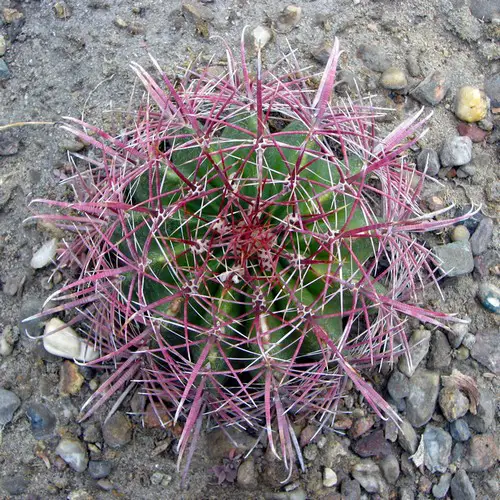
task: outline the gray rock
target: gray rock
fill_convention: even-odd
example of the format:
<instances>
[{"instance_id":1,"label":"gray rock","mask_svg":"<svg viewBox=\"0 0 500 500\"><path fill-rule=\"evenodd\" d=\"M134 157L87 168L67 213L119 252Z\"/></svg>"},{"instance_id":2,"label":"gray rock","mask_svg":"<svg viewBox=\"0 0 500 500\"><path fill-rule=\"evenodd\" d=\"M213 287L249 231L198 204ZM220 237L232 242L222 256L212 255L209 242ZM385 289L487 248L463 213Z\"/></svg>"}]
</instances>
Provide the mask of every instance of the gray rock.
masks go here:
<instances>
[{"instance_id":1,"label":"gray rock","mask_svg":"<svg viewBox=\"0 0 500 500\"><path fill-rule=\"evenodd\" d=\"M446 77L439 71L435 71L427 76L416 88L411 91L410 95L420 103L427 106L435 106L441 102L446 95L450 87L450 84Z\"/></svg>"},{"instance_id":2,"label":"gray rock","mask_svg":"<svg viewBox=\"0 0 500 500\"><path fill-rule=\"evenodd\" d=\"M497 330L482 330L476 334L475 340L476 340L471 349L471 356L486 367L495 374L500 374L500 332Z\"/></svg>"},{"instance_id":3,"label":"gray rock","mask_svg":"<svg viewBox=\"0 0 500 500\"><path fill-rule=\"evenodd\" d=\"M458 167L457 171L456 172L458 178L466 178L471 177L475 175L477 170L475 166L473 165L466 165L464 166Z\"/></svg>"},{"instance_id":4,"label":"gray rock","mask_svg":"<svg viewBox=\"0 0 500 500\"><path fill-rule=\"evenodd\" d=\"M398 458L394 455L387 455L380 463L380 467L384 476L388 483L395 484L399 477L400 473L400 469L399 462Z\"/></svg>"},{"instance_id":5,"label":"gray rock","mask_svg":"<svg viewBox=\"0 0 500 500\"><path fill-rule=\"evenodd\" d=\"M115 412L103 425L102 432L105 443L112 448L118 448L123 446L130 442L132 437L132 424L126 415L120 412Z\"/></svg>"},{"instance_id":6,"label":"gray rock","mask_svg":"<svg viewBox=\"0 0 500 500\"><path fill-rule=\"evenodd\" d=\"M439 472L446 472L449 464L452 446L452 439L449 433L443 429L430 424L427 425L423 435L424 447L424 464L432 473Z\"/></svg>"},{"instance_id":7,"label":"gray rock","mask_svg":"<svg viewBox=\"0 0 500 500\"><path fill-rule=\"evenodd\" d=\"M422 150L417 157L417 169L421 172L426 171L427 175L432 176L436 176L438 173L441 167L438 154L435 150L426 148Z\"/></svg>"},{"instance_id":8,"label":"gray rock","mask_svg":"<svg viewBox=\"0 0 500 500\"><path fill-rule=\"evenodd\" d=\"M54 434L57 422L55 416L45 405L38 403L32 403L27 407L26 413L30 421L32 433L35 439L40 440L45 440L51 438Z\"/></svg>"},{"instance_id":9,"label":"gray rock","mask_svg":"<svg viewBox=\"0 0 500 500\"><path fill-rule=\"evenodd\" d=\"M500 107L500 72L491 75L486 78L485 79L484 89L486 94L489 98L491 102L491 107L495 108ZM489 2L489 0L484 1Z\"/></svg>"},{"instance_id":10,"label":"gray rock","mask_svg":"<svg viewBox=\"0 0 500 500\"><path fill-rule=\"evenodd\" d=\"M21 403L20 398L14 393L6 389L0 388L0 429L11 421L15 412L19 407Z\"/></svg>"},{"instance_id":11,"label":"gray rock","mask_svg":"<svg viewBox=\"0 0 500 500\"><path fill-rule=\"evenodd\" d=\"M407 400L407 420L415 427L420 427L424 425L430 420L435 408L439 390L439 373L425 370L419 368L410 380L410 392Z\"/></svg>"},{"instance_id":12,"label":"gray rock","mask_svg":"<svg viewBox=\"0 0 500 500\"><path fill-rule=\"evenodd\" d=\"M466 219L458 223L465 225L471 234L476 230L480 222L484 217L484 216L481 212L477 212L471 215ZM455 217L460 217L465 215L469 213L473 207L470 205L465 205L462 207L457 209L455 213Z\"/></svg>"},{"instance_id":13,"label":"gray rock","mask_svg":"<svg viewBox=\"0 0 500 500\"><path fill-rule=\"evenodd\" d=\"M349 500L359 500L361 495L361 487L359 481L353 480L347 478L342 481L341 486L341 491L342 499Z\"/></svg>"},{"instance_id":14,"label":"gray rock","mask_svg":"<svg viewBox=\"0 0 500 500\"><path fill-rule=\"evenodd\" d=\"M432 493L434 497L440 499L445 497L450 487L451 479L452 477L450 473L446 473L441 476L438 484L435 484L432 488Z\"/></svg>"},{"instance_id":15,"label":"gray rock","mask_svg":"<svg viewBox=\"0 0 500 500\"><path fill-rule=\"evenodd\" d=\"M469 400L456 386L449 386L441 389L439 396L439 404L445 418L450 422L464 416L467 412L469 408Z\"/></svg>"},{"instance_id":16,"label":"gray rock","mask_svg":"<svg viewBox=\"0 0 500 500\"><path fill-rule=\"evenodd\" d=\"M487 22L491 22L495 18L500 18L500 0L472 0L469 5L470 11L474 17L482 21Z\"/></svg>"},{"instance_id":17,"label":"gray rock","mask_svg":"<svg viewBox=\"0 0 500 500\"><path fill-rule=\"evenodd\" d=\"M380 83L385 89L392 90L402 90L407 86L408 82L406 75L403 69L396 67L391 67L384 71L380 79Z\"/></svg>"},{"instance_id":18,"label":"gray rock","mask_svg":"<svg viewBox=\"0 0 500 500\"><path fill-rule=\"evenodd\" d=\"M456 323L450 326L450 330L447 330L446 332L448 340L452 348L457 349L461 344L464 337L468 332L469 327L469 323Z\"/></svg>"},{"instance_id":19,"label":"gray rock","mask_svg":"<svg viewBox=\"0 0 500 500\"><path fill-rule=\"evenodd\" d=\"M407 397L409 393L409 379L404 375L396 368L391 375L388 382L387 387L388 392L391 397L396 401L400 400Z\"/></svg>"},{"instance_id":20,"label":"gray rock","mask_svg":"<svg viewBox=\"0 0 500 500\"><path fill-rule=\"evenodd\" d=\"M247 489L251 489L255 488L258 484L258 475L255 466L255 461L252 455L251 455L242 462L238 469L237 478L237 484L241 487Z\"/></svg>"},{"instance_id":21,"label":"gray rock","mask_svg":"<svg viewBox=\"0 0 500 500\"><path fill-rule=\"evenodd\" d=\"M24 320L32 316L41 312L43 306L43 302L35 299L28 299L23 301L21 306L20 315L19 329L22 334L26 333L33 337L37 337L39 335L43 325L40 319L36 319L26 322Z\"/></svg>"},{"instance_id":22,"label":"gray rock","mask_svg":"<svg viewBox=\"0 0 500 500\"><path fill-rule=\"evenodd\" d=\"M500 314L500 288L490 283L482 283L479 287L477 295L479 300L484 308L491 312L496 314Z\"/></svg>"},{"instance_id":23,"label":"gray rock","mask_svg":"<svg viewBox=\"0 0 500 500\"><path fill-rule=\"evenodd\" d=\"M472 140L466 136L458 136L446 139L442 146L440 153L440 159L442 167L454 167L468 164L472 158Z\"/></svg>"},{"instance_id":24,"label":"gray rock","mask_svg":"<svg viewBox=\"0 0 500 500\"><path fill-rule=\"evenodd\" d=\"M399 492L399 496L400 500L414 500L415 497L413 489L410 487L402 487Z\"/></svg>"},{"instance_id":25,"label":"gray rock","mask_svg":"<svg viewBox=\"0 0 500 500\"><path fill-rule=\"evenodd\" d=\"M365 66L374 71L379 72L383 72L390 67L392 62L391 59L384 50L379 46L375 44L363 44L358 47L357 55L363 62Z\"/></svg>"},{"instance_id":26,"label":"gray rock","mask_svg":"<svg viewBox=\"0 0 500 500\"><path fill-rule=\"evenodd\" d=\"M415 431L412 426L407 420L403 420L400 425L400 428L398 434L398 441L401 447L410 454L412 455L416 452L418 444L418 437Z\"/></svg>"},{"instance_id":27,"label":"gray rock","mask_svg":"<svg viewBox=\"0 0 500 500\"><path fill-rule=\"evenodd\" d=\"M90 476L94 479L100 479L108 476L111 472L112 467L110 462L105 460L91 460L88 465L88 471Z\"/></svg>"},{"instance_id":28,"label":"gray rock","mask_svg":"<svg viewBox=\"0 0 500 500\"><path fill-rule=\"evenodd\" d=\"M360 463L355 465L352 471L352 475L368 493L378 493L383 496L387 494L388 489L377 464L370 460L365 460Z\"/></svg>"},{"instance_id":29,"label":"gray rock","mask_svg":"<svg viewBox=\"0 0 500 500\"><path fill-rule=\"evenodd\" d=\"M427 363L427 368L434 370L440 370L448 367L451 361L451 354L452 350L445 334L441 331L437 331L432 334L430 352Z\"/></svg>"},{"instance_id":30,"label":"gray rock","mask_svg":"<svg viewBox=\"0 0 500 500\"><path fill-rule=\"evenodd\" d=\"M451 493L453 500L475 500L476 494L471 482L466 473L464 469L460 469L455 475L451 481Z\"/></svg>"},{"instance_id":31,"label":"gray rock","mask_svg":"<svg viewBox=\"0 0 500 500\"><path fill-rule=\"evenodd\" d=\"M450 433L452 437L455 441L464 442L471 438L471 433L468 425L465 419L459 418L450 424Z\"/></svg>"},{"instance_id":32,"label":"gray rock","mask_svg":"<svg viewBox=\"0 0 500 500\"><path fill-rule=\"evenodd\" d=\"M474 268L474 261L469 241L459 241L433 247L433 252L439 260L441 269L448 277L454 277L464 275L472 272Z\"/></svg>"},{"instance_id":33,"label":"gray rock","mask_svg":"<svg viewBox=\"0 0 500 500\"><path fill-rule=\"evenodd\" d=\"M0 80L4 80L9 78L10 76L10 71L6 63L3 58L1 59L0 60Z\"/></svg>"},{"instance_id":34,"label":"gray rock","mask_svg":"<svg viewBox=\"0 0 500 500\"><path fill-rule=\"evenodd\" d=\"M477 407L477 411L475 415L469 413L466 417L467 422L471 428L477 432L482 433L488 432L493 427L495 415L495 398L491 391L485 387L479 387L480 398Z\"/></svg>"},{"instance_id":35,"label":"gray rock","mask_svg":"<svg viewBox=\"0 0 500 500\"><path fill-rule=\"evenodd\" d=\"M470 239L470 242L473 255L475 256L483 254L487 249L490 242L492 238L493 232L493 221L491 218L485 217L480 222L477 228L472 235Z\"/></svg>"},{"instance_id":36,"label":"gray rock","mask_svg":"<svg viewBox=\"0 0 500 500\"><path fill-rule=\"evenodd\" d=\"M59 443L55 451L71 468L77 472L82 472L86 470L89 461L86 446L80 441L76 439L62 439Z\"/></svg>"},{"instance_id":37,"label":"gray rock","mask_svg":"<svg viewBox=\"0 0 500 500\"><path fill-rule=\"evenodd\" d=\"M490 469L496 466L499 457L499 453L494 434L482 434L473 436L468 443L466 461L467 470L471 472L482 472Z\"/></svg>"},{"instance_id":38,"label":"gray rock","mask_svg":"<svg viewBox=\"0 0 500 500\"><path fill-rule=\"evenodd\" d=\"M412 376L420 363L424 359L428 352L429 348L431 333L430 331L424 329L420 329L414 331L409 340L409 359L406 355L400 358L398 364L399 370L408 377Z\"/></svg>"}]
</instances>

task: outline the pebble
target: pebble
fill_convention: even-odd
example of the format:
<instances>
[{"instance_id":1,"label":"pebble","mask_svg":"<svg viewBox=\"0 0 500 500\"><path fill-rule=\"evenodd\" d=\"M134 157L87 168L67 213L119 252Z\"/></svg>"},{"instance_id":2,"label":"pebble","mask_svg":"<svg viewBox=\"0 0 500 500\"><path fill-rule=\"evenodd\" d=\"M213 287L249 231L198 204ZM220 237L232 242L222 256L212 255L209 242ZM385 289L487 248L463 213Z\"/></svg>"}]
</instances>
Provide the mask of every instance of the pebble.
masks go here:
<instances>
[{"instance_id":1,"label":"pebble","mask_svg":"<svg viewBox=\"0 0 500 500\"><path fill-rule=\"evenodd\" d=\"M407 420L403 419L400 425L400 428L398 434L398 441L401 447L407 452L412 455L416 452L418 444L418 437L413 427Z\"/></svg>"},{"instance_id":2,"label":"pebble","mask_svg":"<svg viewBox=\"0 0 500 500\"><path fill-rule=\"evenodd\" d=\"M10 71L6 63L3 59L0 59L0 80L2 80L10 78Z\"/></svg>"},{"instance_id":3,"label":"pebble","mask_svg":"<svg viewBox=\"0 0 500 500\"><path fill-rule=\"evenodd\" d=\"M186 19L192 22L197 23L201 21L207 22L213 20L215 16L212 10L208 7L206 7L196 2L183 2L182 7L182 13Z\"/></svg>"},{"instance_id":4,"label":"pebble","mask_svg":"<svg viewBox=\"0 0 500 500\"><path fill-rule=\"evenodd\" d=\"M79 368L76 364L70 361L65 361L62 365L60 370L59 391L61 395L66 396L70 395L74 395L78 393L84 381L84 376L80 373Z\"/></svg>"},{"instance_id":5,"label":"pebble","mask_svg":"<svg viewBox=\"0 0 500 500\"><path fill-rule=\"evenodd\" d=\"M70 359L75 359L84 362L93 361L99 357L99 352L95 351L91 346L82 340L72 328L59 319L54 317L46 323L43 341L44 348L50 353L57 356Z\"/></svg>"},{"instance_id":6,"label":"pebble","mask_svg":"<svg viewBox=\"0 0 500 500\"><path fill-rule=\"evenodd\" d=\"M248 456L241 464L238 469L237 476L237 484L241 487L247 489L253 489L258 483L258 475L255 466L255 461L252 455Z\"/></svg>"},{"instance_id":7,"label":"pebble","mask_svg":"<svg viewBox=\"0 0 500 500\"><path fill-rule=\"evenodd\" d=\"M430 353L428 357L427 367L432 370L440 370L448 367L451 362L451 354L452 350L445 334L440 331L435 331L432 336Z\"/></svg>"},{"instance_id":8,"label":"pebble","mask_svg":"<svg viewBox=\"0 0 500 500\"><path fill-rule=\"evenodd\" d=\"M439 391L439 373L422 369L418 369L410 380L410 391L407 400L407 404L406 413L408 421L415 427L421 427L429 421L434 411Z\"/></svg>"},{"instance_id":9,"label":"pebble","mask_svg":"<svg viewBox=\"0 0 500 500\"><path fill-rule=\"evenodd\" d=\"M267 26L258 25L252 32L254 46L256 50L264 48L269 42L272 38L272 32Z\"/></svg>"},{"instance_id":10,"label":"pebble","mask_svg":"<svg viewBox=\"0 0 500 500\"><path fill-rule=\"evenodd\" d=\"M24 475L15 475L13 476L7 476L3 477L1 482L2 488L8 492L11 495L15 496L24 494L28 488L29 484L28 478Z\"/></svg>"},{"instance_id":11,"label":"pebble","mask_svg":"<svg viewBox=\"0 0 500 500\"><path fill-rule=\"evenodd\" d=\"M418 59L417 55L413 53L410 53L407 58L406 61L406 66L409 73L411 77L417 78L421 76L421 70Z\"/></svg>"},{"instance_id":12,"label":"pebble","mask_svg":"<svg viewBox=\"0 0 500 500\"><path fill-rule=\"evenodd\" d=\"M423 434L424 450L424 463L427 469L432 473L439 472L446 473L450 460L452 445L452 438L448 432L439 427L430 424L427 425Z\"/></svg>"},{"instance_id":13,"label":"pebble","mask_svg":"<svg viewBox=\"0 0 500 500\"><path fill-rule=\"evenodd\" d=\"M111 472L112 467L111 462L104 460L91 460L88 465L88 472L90 476L94 479L99 479L107 477Z\"/></svg>"},{"instance_id":14,"label":"pebble","mask_svg":"<svg viewBox=\"0 0 500 500\"><path fill-rule=\"evenodd\" d=\"M337 484L337 476L335 472L330 468L329 467L325 467L323 474L323 486L327 488L331 488Z\"/></svg>"},{"instance_id":15,"label":"pebble","mask_svg":"<svg viewBox=\"0 0 500 500\"><path fill-rule=\"evenodd\" d=\"M476 213L470 216L466 219L458 223L458 225L465 225L471 234L476 230L479 224L484 217L480 212L476 212ZM473 207L470 205L466 205L456 210L455 217L460 217L467 214Z\"/></svg>"},{"instance_id":16,"label":"pebble","mask_svg":"<svg viewBox=\"0 0 500 500\"><path fill-rule=\"evenodd\" d=\"M404 375L396 368L391 375L388 381L387 388L389 395L397 402L407 397L409 393L409 379Z\"/></svg>"},{"instance_id":17,"label":"pebble","mask_svg":"<svg viewBox=\"0 0 500 500\"><path fill-rule=\"evenodd\" d=\"M498 451L494 435L490 434L474 435L470 440L466 458L468 463L467 469L471 472L483 472L493 467L496 463L498 459Z\"/></svg>"},{"instance_id":18,"label":"pebble","mask_svg":"<svg viewBox=\"0 0 500 500\"><path fill-rule=\"evenodd\" d=\"M480 255L484 253L487 249L490 242L492 238L494 225L492 218L484 217L480 222L470 239L471 249L474 256Z\"/></svg>"},{"instance_id":19,"label":"pebble","mask_svg":"<svg viewBox=\"0 0 500 500\"><path fill-rule=\"evenodd\" d=\"M55 237L42 245L34 254L31 260L30 264L33 269L40 269L44 267L53 262L56 255L57 250L58 246L58 241Z\"/></svg>"},{"instance_id":20,"label":"pebble","mask_svg":"<svg viewBox=\"0 0 500 500\"><path fill-rule=\"evenodd\" d=\"M287 31L296 27L299 23L302 17L302 10L301 6L291 5L286 6L278 17L277 22L277 29L280 31Z\"/></svg>"},{"instance_id":21,"label":"pebble","mask_svg":"<svg viewBox=\"0 0 500 500\"><path fill-rule=\"evenodd\" d=\"M129 443L132 437L132 425L128 417L123 412L116 412L105 422L102 428L103 437L106 444L111 448L119 448Z\"/></svg>"},{"instance_id":22,"label":"pebble","mask_svg":"<svg viewBox=\"0 0 500 500\"><path fill-rule=\"evenodd\" d=\"M360 463L355 465L352 470L352 475L368 493L380 493L384 497L387 493L387 486L382 476L379 468L377 464L370 460L365 460Z\"/></svg>"},{"instance_id":23,"label":"pebble","mask_svg":"<svg viewBox=\"0 0 500 500\"><path fill-rule=\"evenodd\" d=\"M67 19L71 16L71 12L70 9L66 3L62 1L59 1L54 4L53 8L55 15L56 18L61 19Z\"/></svg>"},{"instance_id":24,"label":"pebble","mask_svg":"<svg viewBox=\"0 0 500 500\"><path fill-rule=\"evenodd\" d=\"M435 106L443 100L447 93L450 87L449 82L441 72L435 71L427 76L416 88L411 91L410 95L419 102L424 105L431 106Z\"/></svg>"},{"instance_id":25,"label":"pebble","mask_svg":"<svg viewBox=\"0 0 500 500\"><path fill-rule=\"evenodd\" d=\"M441 475L440 479L438 484L433 485L432 489L432 493L434 497L440 499L445 498L450 486L452 476L449 472Z\"/></svg>"},{"instance_id":26,"label":"pebble","mask_svg":"<svg viewBox=\"0 0 500 500\"><path fill-rule=\"evenodd\" d=\"M353 425L350 430L350 436L355 439L361 436L370 430L373 426L375 422L372 416L366 416L368 417L363 417L356 419Z\"/></svg>"},{"instance_id":27,"label":"pebble","mask_svg":"<svg viewBox=\"0 0 500 500\"><path fill-rule=\"evenodd\" d=\"M380 83L385 89L392 90L401 90L405 88L408 84L407 78L405 73L403 69L396 67L391 67L384 71L380 79Z\"/></svg>"},{"instance_id":28,"label":"pebble","mask_svg":"<svg viewBox=\"0 0 500 500\"><path fill-rule=\"evenodd\" d=\"M457 349L461 345L462 341L465 336L469 331L469 327L470 319L466 318L469 321L466 323L455 323L451 325L449 330L445 331L448 338L448 341L453 349Z\"/></svg>"},{"instance_id":29,"label":"pebble","mask_svg":"<svg viewBox=\"0 0 500 500\"><path fill-rule=\"evenodd\" d=\"M328 42L324 42L315 48L311 53L312 57L322 65L326 65L328 61L331 54L332 48L332 44Z\"/></svg>"},{"instance_id":30,"label":"pebble","mask_svg":"<svg viewBox=\"0 0 500 500\"><path fill-rule=\"evenodd\" d=\"M458 91L455 99L454 110L456 116L463 121L471 123L480 121L486 117L488 109L488 101L484 93L480 89L470 86L463 86Z\"/></svg>"},{"instance_id":31,"label":"pebble","mask_svg":"<svg viewBox=\"0 0 500 500\"><path fill-rule=\"evenodd\" d=\"M399 358L398 367L401 372L408 377L411 377L415 372L418 366L428 353L430 344L431 333L429 330L419 329L413 332L409 340L409 352Z\"/></svg>"},{"instance_id":32,"label":"pebble","mask_svg":"<svg viewBox=\"0 0 500 500\"><path fill-rule=\"evenodd\" d=\"M380 463L380 467L384 476L388 483L395 484L398 479L400 474L400 470L399 461L396 456L391 454L385 457Z\"/></svg>"},{"instance_id":33,"label":"pebble","mask_svg":"<svg viewBox=\"0 0 500 500\"><path fill-rule=\"evenodd\" d=\"M451 482L451 493L453 500L475 500L476 494L471 482L466 473L464 469L460 469L454 476Z\"/></svg>"},{"instance_id":34,"label":"pebble","mask_svg":"<svg viewBox=\"0 0 500 500\"><path fill-rule=\"evenodd\" d=\"M480 395L476 413L475 415L469 413L466 418L470 427L477 432L482 433L486 433L492 426L494 422L496 405L495 403L495 399L491 391L484 387L479 387L479 393Z\"/></svg>"},{"instance_id":35,"label":"pebble","mask_svg":"<svg viewBox=\"0 0 500 500\"><path fill-rule=\"evenodd\" d=\"M4 56L6 51L6 47L7 43L5 38L4 36L0 34L0 56Z\"/></svg>"},{"instance_id":36,"label":"pebble","mask_svg":"<svg viewBox=\"0 0 500 500\"><path fill-rule=\"evenodd\" d=\"M361 487L359 482L355 480L351 480L350 478L345 478L341 484L341 491L342 499L349 500L359 500L361 495Z\"/></svg>"},{"instance_id":37,"label":"pebble","mask_svg":"<svg viewBox=\"0 0 500 500\"><path fill-rule=\"evenodd\" d=\"M84 443L76 439L62 439L57 446L55 451L71 468L77 472L82 472L86 470L89 461L88 456L87 449Z\"/></svg>"},{"instance_id":38,"label":"pebble","mask_svg":"<svg viewBox=\"0 0 500 500\"><path fill-rule=\"evenodd\" d=\"M496 330L481 330L476 334L475 339L476 340L471 349L470 355L477 361L488 368L492 372L499 376L500 372L500 334L497 328ZM497 298L497 305L499 303ZM498 305L497 307L497 314L498 312Z\"/></svg>"},{"instance_id":39,"label":"pebble","mask_svg":"<svg viewBox=\"0 0 500 500\"><path fill-rule=\"evenodd\" d=\"M464 275L472 272L474 268L474 261L469 241L458 241L447 244L437 246L432 248L434 255L439 259L441 271L449 277L454 277Z\"/></svg>"},{"instance_id":40,"label":"pebble","mask_svg":"<svg viewBox=\"0 0 500 500\"><path fill-rule=\"evenodd\" d=\"M363 458L373 457L371 456L382 457L391 453L392 449L389 443L385 438L383 430L377 430L362 438L355 442L352 447L353 451L359 456Z\"/></svg>"},{"instance_id":41,"label":"pebble","mask_svg":"<svg viewBox=\"0 0 500 500\"><path fill-rule=\"evenodd\" d=\"M54 434L57 422L54 414L44 405L40 403L32 403L27 407L26 413L30 421L32 433L35 439L40 440L45 440L51 438Z\"/></svg>"},{"instance_id":42,"label":"pebble","mask_svg":"<svg viewBox=\"0 0 500 500\"><path fill-rule=\"evenodd\" d=\"M469 400L456 386L448 386L443 388L442 388L439 394L439 404L443 414L447 420L447 421L452 422L457 419L463 417L469 409Z\"/></svg>"},{"instance_id":43,"label":"pebble","mask_svg":"<svg viewBox=\"0 0 500 500\"><path fill-rule=\"evenodd\" d=\"M440 159L442 167L451 167L465 165L471 161L472 157L472 140L468 137L457 136L446 139L443 144L440 153Z\"/></svg>"},{"instance_id":44,"label":"pebble","mask_svg":"<svg viewBox=\"0 0 500 500\"><path fill-rule=\"evenodd\" d=\"M450 424L450 433L452 437L455 441L464 442L470 439L471 433L468 425L466 419L460 418Z\"/></svg>"},{"instance_id":45,"label":"pebble","mask_svg":"<svg viewBox=\"0 0 500 500\"><path fill-rule=\"evenodd\" d=\"M14 414L21 404L20 398L13 392L0 387L0 429L2 428L12 420Z\"/></svg>"},{"instance_id":46,"label":"pebble","mask_svg":"<svg viewBox=\"0 0 500 500\"><path fill-rule=\"evenodd\" d=\"M414 492L412 487L402 487L399 492L399 499L402 500L414 500L415 496Z\"/></svg>"},{"instance_id":47,"label":"pebble","mask_svg":"<svg viewBox=\"0 0 500 500\"><path fill-rule=\"evenodd\" d=\"M102 439L102 434L100 426L97 422L93 422L88 425L84 430L83 437L84 441L91 443L99 443Z\"/></svg>"},{"instance_id":48,"label":"pebble","mask_svg":"<svg viewBox=\"0 0 500 500\"><path fill-rule=\"evenodd\" d=\"M382 73L390 67L392 62L390 57L387 54L381 47L376 44L363 44L358 47L357 53L357 57L361 59L366 67L374 71Z\"/></svg>"},{"instance_id":49,"label":"pebble","mask_svg":"<svg viewBox=\"0 0 500 500\"><path fill-rule=\"evenodd\" d=\"M318 449L316 444L312 443L306 446L303 451L303 455L306 460L310 462L311 462L315 461L318 455Z\"/></svg>"},{"instance_id":50,"label":"pebble","mask_svg":"<svg viewBox=\"0 0 500 500\"><path fill-rule=\"evenodd\" d=\"M417 169L421 172L425 171L427 175L432 176L436 176L438 173L441 167L438 154L434 149L426 148L421 151L417 157Z\"/></svg>"},{"instance_id":51,"label":"pebble","mask_svg":"<svg viewBox=\"0 0 500 500\"><path fill-rule=\"evenodd\" d=\"M466 226L462 225L456 225L452 231L451 236L451 240L454 241L468 241L470 238L470 233Z\"/></svg>"},{"instance_id":52,"label":"pebble","mask_svg":"<svg viewBox=\"0 0 500 500\"><path fill-rule=\"evenodd\" d=\"M500 314L500 288L490 283L485 282L480 285L477 294L478 298L484 308L493 313Z\"/></svg>"},{"instance_id":53,"label":"pebble","mask_svg":"<svg viewBox=\"0 0 500 500\"><path fill-rule=\"evenodd\" d=\"M466 136L470 138L473 143L480 143L484 141L488 135L486 131L481 129L477 125L460 122L457 126L457 130L460 136Z\"/></svg>"},{"instance_id":54,"label":"pebble","mask_svg":"<svg viewBox=\"0 0 500 500\"><path fill-rule=\"evenodd\" d=\"M500 108L500 71L485 78L485 82L484 86L486 95L488 96L491 102L491 108Z\"/></svg>"},{"instance_id":55,"label":"pebble","mask_svg":"<svg viewBox=\"0 0 500 500\"><path fill-rule=\"evenodd\" d=\"M13 353L14 346L18 339L14 339L11 333L14 329L8 324L3 330L0 336L0 356L5 357L9 356Z\"/></svg>"}]
</instances>

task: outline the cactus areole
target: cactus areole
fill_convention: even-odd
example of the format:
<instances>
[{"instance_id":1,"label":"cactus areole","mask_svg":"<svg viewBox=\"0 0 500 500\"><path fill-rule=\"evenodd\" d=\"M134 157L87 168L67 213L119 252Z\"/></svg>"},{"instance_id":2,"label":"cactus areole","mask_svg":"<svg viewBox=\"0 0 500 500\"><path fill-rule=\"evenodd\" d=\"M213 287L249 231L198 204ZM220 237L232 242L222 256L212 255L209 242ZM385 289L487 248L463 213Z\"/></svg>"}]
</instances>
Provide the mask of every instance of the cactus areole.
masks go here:
<instances>
[{"instance_id":1,"label":"cactus areole","mask_svg":"<svg viewBox=\"0 0 500 500\"><path fill-rule=\"evenodd\" d=\"M379 365L405 349L405 320L410 316L438 325L447 317L415 305L417 287L434 279L428 251L412 234L442 227L447 223L422 214L417 203L423 178L404 157L420 126L418 115L408 119L383 138L378 136L373 121L378 112L366 99L342 101L333 94L339 49L336 43L317 89L313 90L288 57L289 70L280 76L262 70L258 53L253 77L243 51L238 64L228 50L228 71L217 78L209 71L189 75L175 86L154 61L162 79L154 80L140 65L132 64L148 95L133 119L133 126L117 137L73 118L63 127L92 147L93 155L79 156L73 181L75 200L71 202L44 201L62 210L49 218L75 233L60 251L59 264L77 269L80 275L53 296L65 302L52 312L70 309L102 357L88 364L113 368L111 375L90 400L86 418L118 390L138 386L164 425L179 421L184 429L178 443L180 459L190 441L194 444L204 421L267 433L269 447L290 468L300 451L291 425L299 415L327 426L335 420L345 382L349 378L381 417L395 417L390 408L358 372L359 368Z\"/></svg>"}]
</instances>

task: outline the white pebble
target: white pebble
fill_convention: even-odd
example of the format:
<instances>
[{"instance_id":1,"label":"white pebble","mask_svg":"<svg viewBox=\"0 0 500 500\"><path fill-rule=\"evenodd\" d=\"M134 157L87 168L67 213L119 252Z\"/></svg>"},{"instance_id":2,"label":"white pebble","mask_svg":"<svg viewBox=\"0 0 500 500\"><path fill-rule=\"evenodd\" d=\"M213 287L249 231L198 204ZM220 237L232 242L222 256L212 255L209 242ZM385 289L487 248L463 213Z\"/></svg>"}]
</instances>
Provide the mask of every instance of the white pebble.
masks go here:
<instances>
[{"instance_id":1,"label":"white pebble","mask_svg":"<svg viewBox=\"0 0 500 500\"><path fill-rule=\"evenodd\" d=\"M44 348L51 354L68 359L75 359L84 362L93 361L99 357L99 353L81 339L75 331L58 318L51 318L45 326L45 335L43 339Z\"/></svg>"},{"instance_id":2,"label":"white pebble","mask_svg":"<svg viewBox=\"0 0 500 500\"><path fill-rule=\"evenodd\" d=\"M325 467L323 477L323 486L327 488L334 487L337 483L337 476L335 472L330 468L329 467Z\"/></svg>"},{"instance_id":3,"label":"white pebble","mask_svg":"<svg viewBox=\"0 0 500 500\"><path fill-rule=\"evenodd\" d=\"M42 245L40 249L35 252L31 260L30 264L32 268L37 269L43 268L52 262L56 254L58 243L57 239L53 238Z\"/></svg>"},{"instance_id":4,"label":"white pebble","mask_svg":"<svg viewBox=\"0 0 500 500\"><path fill-rule=\"evenodd\" d=\"M272 37L272 33L270 29L264 26L257 26L252 33L254 40L254 42L256 49L262 49L270 41Z\"/></svg>"}]
</instances>

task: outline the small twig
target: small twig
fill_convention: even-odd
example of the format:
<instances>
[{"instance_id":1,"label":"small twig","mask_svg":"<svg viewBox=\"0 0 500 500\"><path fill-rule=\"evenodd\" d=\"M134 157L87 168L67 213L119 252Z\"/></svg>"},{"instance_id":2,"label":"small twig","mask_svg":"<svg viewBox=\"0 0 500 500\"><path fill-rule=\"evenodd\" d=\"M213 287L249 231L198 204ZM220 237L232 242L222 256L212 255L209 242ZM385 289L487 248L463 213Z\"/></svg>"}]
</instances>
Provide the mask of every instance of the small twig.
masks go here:
<instances>
[{"instance_id":1,"label":"small twig","mask_svg":"<svg viewBox=\"0 0 500 500\"><path fill-rule=\"evenodd\" d=\"M29 121L27 122L18 122L12 123L5 125L1 125L0 127L0 131L2 131L10 128L21 127L28 125L55 125L56 123L57 122L36 121Z\"/></svg>"}]
</instances>

